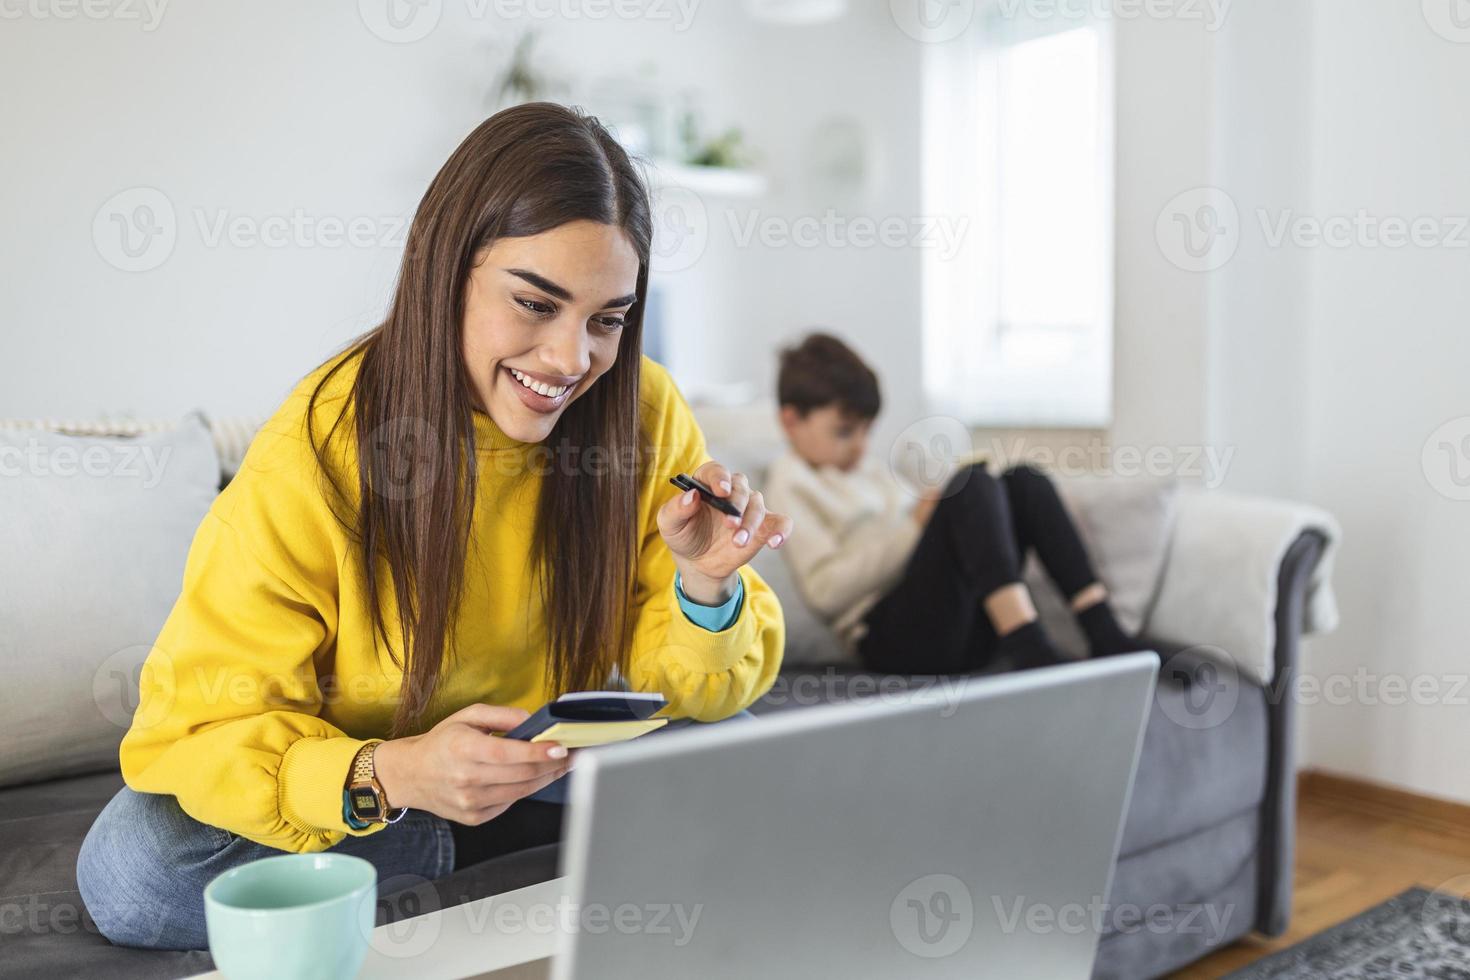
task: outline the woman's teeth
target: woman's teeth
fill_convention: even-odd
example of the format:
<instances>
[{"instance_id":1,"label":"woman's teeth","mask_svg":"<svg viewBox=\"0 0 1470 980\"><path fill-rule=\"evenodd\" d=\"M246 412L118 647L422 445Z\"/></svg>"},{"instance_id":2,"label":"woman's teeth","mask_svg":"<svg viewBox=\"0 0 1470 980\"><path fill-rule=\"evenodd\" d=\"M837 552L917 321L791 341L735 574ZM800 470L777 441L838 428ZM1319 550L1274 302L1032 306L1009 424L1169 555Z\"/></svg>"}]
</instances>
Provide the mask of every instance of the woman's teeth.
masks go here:
<instances>
[{"instance_id":1,"label":"woman's teeth","mask_svg":"<svg viewBox=\"0 0 1470 980\"><path fill-rule=\"evenodd\" d=\"M509 372L525 387L547 397L556 398L567 392L572 386L568 385L558 386L553 386L535 380L511 367Z\"/></svg>"}]
</instances>

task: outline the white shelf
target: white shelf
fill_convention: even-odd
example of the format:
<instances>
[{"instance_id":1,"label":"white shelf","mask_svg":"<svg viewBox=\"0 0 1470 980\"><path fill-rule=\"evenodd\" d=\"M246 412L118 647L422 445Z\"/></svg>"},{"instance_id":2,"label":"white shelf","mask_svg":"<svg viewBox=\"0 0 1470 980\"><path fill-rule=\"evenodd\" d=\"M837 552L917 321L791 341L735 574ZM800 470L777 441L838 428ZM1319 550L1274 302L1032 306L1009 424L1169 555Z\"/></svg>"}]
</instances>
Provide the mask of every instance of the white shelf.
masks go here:
<instances>
[{"instance_id":1,"label":"white shelf","mask_svg":"<svg viewBox=\"0 0 1470 980\"><path fill-rule=\"evenodd\" d=\"M769 183L764 175L754 171L716 167L694 166L670 160L650 160L650 177L656 186L675 186L682 187L701 195L747 198L764 195Z\"/></svg>"}]
</instances>

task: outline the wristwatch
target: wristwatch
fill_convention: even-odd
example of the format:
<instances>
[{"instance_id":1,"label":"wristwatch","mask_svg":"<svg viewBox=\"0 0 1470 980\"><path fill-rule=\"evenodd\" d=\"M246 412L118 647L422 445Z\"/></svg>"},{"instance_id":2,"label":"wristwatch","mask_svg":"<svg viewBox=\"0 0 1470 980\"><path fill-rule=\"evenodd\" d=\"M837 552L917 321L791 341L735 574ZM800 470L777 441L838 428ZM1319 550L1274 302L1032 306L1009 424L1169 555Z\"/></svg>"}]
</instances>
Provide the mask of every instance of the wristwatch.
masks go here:
<instances>
[{"instance_id":1,"label":"wristwatch","mask_svg":"<svg viewBox=\"0 0 1470 980\"><path fill-rule=\"evenodd\" d=\"M349 776L346 792L348 813L362 824L379 823L393 823L401 819L407 812L407 808L392 809L381 784L375 774L374 757L379 741L371 741L364 745L355 755Z\"/></svg>"}]
</instances>

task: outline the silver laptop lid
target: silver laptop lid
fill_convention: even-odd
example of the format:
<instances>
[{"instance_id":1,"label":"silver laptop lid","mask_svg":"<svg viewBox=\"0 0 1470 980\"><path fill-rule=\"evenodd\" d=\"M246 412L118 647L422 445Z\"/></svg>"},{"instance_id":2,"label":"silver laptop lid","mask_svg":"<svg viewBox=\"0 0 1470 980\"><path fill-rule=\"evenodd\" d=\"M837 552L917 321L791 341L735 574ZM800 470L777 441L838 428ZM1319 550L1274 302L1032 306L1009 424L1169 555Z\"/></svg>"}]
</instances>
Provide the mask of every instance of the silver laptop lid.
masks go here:
<instances>
[{"instance_id":1,"label":"silver laptop lid","mask_svg":"<svg viewBox=\"0 0 1470 980\"><path fill-rule=\"evenodd\" d=\"M619 980L623 978L912 977L1087 978L1098 940L1099 908L1105 900L1159 662L1151 652L997 677L941 680L910 695L821 707L606 748L583 758L574 781L564 862L578 923L553 967L558 980Z\"/></svg>"}]
</instances>

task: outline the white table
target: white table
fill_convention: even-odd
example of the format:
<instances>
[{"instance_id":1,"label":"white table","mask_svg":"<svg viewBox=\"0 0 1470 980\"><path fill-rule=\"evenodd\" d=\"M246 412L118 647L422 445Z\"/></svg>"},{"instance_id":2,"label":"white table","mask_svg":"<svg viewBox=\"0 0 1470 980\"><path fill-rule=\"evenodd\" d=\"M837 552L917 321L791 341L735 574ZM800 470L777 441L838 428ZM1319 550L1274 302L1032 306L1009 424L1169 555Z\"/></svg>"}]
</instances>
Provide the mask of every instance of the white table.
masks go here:
<instances>
[{"instance_id":1,"label":"white table","mask_svg":"<svg viewBox=\"0 0 1470 980\"><path fill-rule=\"evenodd\" d=\"M377 927L358 980L454 980L549 959L557 947L559 938L568 931L568 915L573 920L565 877L549 881ZM217 971L199 975L189 980L223 980L222 974Z\"/></svg>"}]
</instances>

